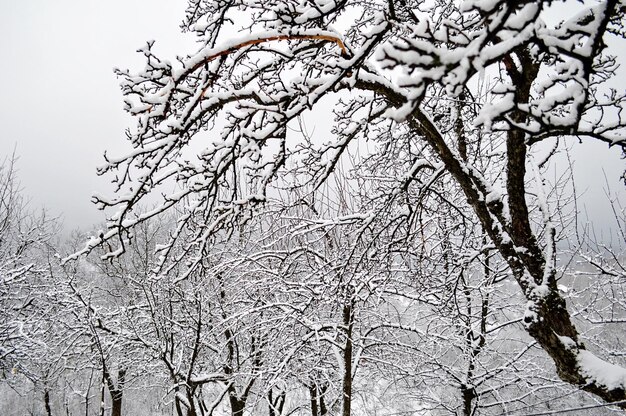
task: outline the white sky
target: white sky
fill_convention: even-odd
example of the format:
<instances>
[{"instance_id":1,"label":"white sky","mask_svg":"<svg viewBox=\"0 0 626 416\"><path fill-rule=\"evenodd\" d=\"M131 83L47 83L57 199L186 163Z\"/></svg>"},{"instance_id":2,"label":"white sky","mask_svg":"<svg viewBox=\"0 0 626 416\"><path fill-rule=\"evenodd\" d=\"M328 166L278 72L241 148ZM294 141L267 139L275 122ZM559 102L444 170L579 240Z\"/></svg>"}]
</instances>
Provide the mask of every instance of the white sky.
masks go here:
<instances>
[{"instance_id":1,"label":"white sky","mask_svg":"<svg viewBox=\"0 0 626 416\"><path fill-rule=\"evenodd\" d=\"M122 110L122 97L112 69L116 67L139 69L143 64L141 56L134 51L151 39L156 39L155 51L170 59L193 51L193 39L188 35L181 34L179 27L184 11L186 0L0 0L0 78L2 86L0 100L0 160L17 148L19 176L25 195L30 198L32 208L46 207L52 215L62 215L67 228L87 227L102 220L103 216L89 201L94 192L106 194L111 189L107 178L98 178L94 169L103 162L102 153L106 148L113 156L128 148L124 138L124 129L133 123ZM605 145L575 145L574 150L579 170L576 176L580 191L585 191L584 202L591 218L601 223L605 233L611 228L612 214L606 204L604 170L614 193L619 192L622 203L626 203L624 186L616 180L625 166L616 148L608 151Z\"/></svg>"},{"instance_id":2,"label":"white sky","mask_svg":"<svg viewBox=\"0 0 626 416\"><path fill-rule=\"evenodd\" d=\"M0 104L0 158L10 154L15 146L18 157L19 176L25 195L31 198L31 208L45 206L52 215L63 215L66 228L86 227L104 218L89 200L95 191L106 193L108 178L97 178L95 167L103 163L102 153L106 148L114 155L126 149L123 130L133 122L122 110L122 98L113 67L140 68L144 62L135 51L150 39L157 39L155 50L168 56L189 53L194 41L180 33L179 26L184 14L185 0L0 0L0 78L2 85Z\"/></svg>"}]
</instances>

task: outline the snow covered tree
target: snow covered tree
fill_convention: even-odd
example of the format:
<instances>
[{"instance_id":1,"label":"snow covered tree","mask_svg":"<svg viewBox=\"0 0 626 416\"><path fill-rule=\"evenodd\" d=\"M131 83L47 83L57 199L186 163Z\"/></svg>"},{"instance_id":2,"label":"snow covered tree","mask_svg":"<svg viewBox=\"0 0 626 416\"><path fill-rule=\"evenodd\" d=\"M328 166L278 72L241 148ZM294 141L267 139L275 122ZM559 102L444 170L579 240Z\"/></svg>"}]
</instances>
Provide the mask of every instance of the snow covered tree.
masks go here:
<instances>
[{"instance_id":1,"label":"snow covered tree","mask_svg":"<svg viewBox=\"0 0 626 416\"><path fill-rule=\"evenodd\" d=\"M616 0L587 2L476 0L454 1L374 1L368 2L275 0L253 1L190 0L183 28L198 37L199 50L174 62L155 56L152 41L142 49L147 65L139 74L119 69L127 111L137 118L137 127L127 133L134 150L119 158L109 157L99 173L112 175L118 187L116 196L95 198L102 208L116 208L105 233L90 240L85 251L105 242L113 246L107 257L121 254L131 239L133 227L162 212L177 210L181 215L168 243L160 247L162 271L174 258L174 246L191 258L183 275L192 276L201 266L203 253L209 252L214 234L254 214L255 207L297 187L288 185L292 172L308 172L309 190L329 181L332 172L349 162L352 178L372 178L373 164L395 166L387 195L379 197L382 202L352 216L365 230L374 218L388 219L391 228L417 221L420 201L405 197L410 189L418 195L437 191L445 198L448 191L436 189L441 179L452 180L488 239L484 248L497 250L526 299L524 319L527 332L553 360L559 378L626 409L626 370L591 354L574 324L558 287L556 235L560 232L550 201L551 189L541 174L562 142L570 140L595 140L626 149L625 93L612 87L619 70L614 54L624 45L626 5ZM336 107L332 138L320 144L294 131L299 118L318 113L327 118L329 105ZM154 209L140 213L133 212L147 198L162 198Z\"/></svg>"},{"instance_id":2,"label":"snow covered tree","mask_svg":"<svg viewBox=\"0 0 626 416\"><path fill-rule=\"evenodd\" d=\"M6 383L22 394L33 392L36 398L30 403L18 403L23 410L30 406L42 408L46 415L52 415L55 402L59 402L65 394L61 387L67 368L67 363L76 355L72 343L75 333L68 311L68 298L58 272L59 259L55 249L55 236L59 230L57 221L48 217L44 211L38 213L31 210L21 190L16 171L17 159L14 155L0 162L0 383Z\"/></svg>"},{"instance_id":3,"label":"snow covered tree","mask_svg":"<svg viewBox=\"0 0 626 416\"><path fill-rule=\"evenodd\" d=\"M4 376L11 373L27 371L26 362L31 354L46 353L39 348L42 336L50 329L45 319L46 312L55 313L47 309L50 305L46 300L45 280L47 268L50 241L56 230L54 221L46 217L45 211L38 215L30 210L22 194L17 176L15 164L17 160L14 155L0 162L0 370Z\"/></svg>"}]
</instances>

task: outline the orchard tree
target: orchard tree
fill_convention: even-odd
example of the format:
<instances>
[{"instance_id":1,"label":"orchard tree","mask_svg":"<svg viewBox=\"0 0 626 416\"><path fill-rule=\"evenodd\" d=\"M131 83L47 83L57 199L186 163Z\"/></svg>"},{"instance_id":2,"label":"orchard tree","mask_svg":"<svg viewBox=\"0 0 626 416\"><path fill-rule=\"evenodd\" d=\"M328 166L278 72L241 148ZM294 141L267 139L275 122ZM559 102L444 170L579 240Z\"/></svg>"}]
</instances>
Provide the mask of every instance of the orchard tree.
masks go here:
<instances>
[{"instance_id":1,"label":"orchard tree","mask_svg":"<svg viewBox=\"0 0 626 416\"><path fill-rule=\"evenodd\" d=\"M29 378L37 387L42 387L46 400L46 406L49 410L49 392L61 366L57 349L62 349L60 338L55 335L54 317L60 313L53 299L57 295L49 291L47 286L48 266L52 252L50 246L52 237L57 230L55 221L47 217L44 212L38 214L31 211L21 192L16 169L17 157L13 156L0 160L0 365L1 379L13 379L12 375L22 374Z\"/></svg>"},{"instance_id":2,"label":"orchard tree","mask_svg":"<svg viewBox=\"0 0 626 416\"><path fill-rule=\"evenodd\" d=\"M395 185L389 192L386 203L355 214L364 228L373 217L384 218L390 205L398 215L389 220L415 222L420 202L402 197L411 189L427 194L443 179L452 180L487 237L485 248L497 250L525 298L525 330L551 358L561 379L626 409L626 371L588 351L558 288L556 237L562 231L554 216L553 188L542 176L562 142L591 139L625 150L625 93L612 87L619 72L614 54L624 46L626 5L616 0L587 2L477 0L412 2L408 1L226 1L190 0L183 28L198 37L198 51L174 62L155 56L152 41L139 51L146 57L146 67L138 73L118 69L127 111L137 119L137 127L127 133L134 150L119 158L108 157L99 173L111 175L117 186L116 196L95 198L102 208L118 208L109 221L107 231L89 241L85 252L102 243L112 246L107 256L121 255L132 237L132 228L157 214L175 210L181 214L168 243L160 247L165 268L178 241L187 255L197 259L210 249L212 235L253 214L255 207L272 199L295 172L308 171L310 190L330 180L331 173L352 160L351 173L355 178L372 178L371 160L394 162ZM328 105L336 107L332 137L320 144L294 132L298 118L318 113L328 118ZM162 197L156 208L136 215L140 202ZM200 260L187 263L189 277L202 265ZM449 191L436 189L445 198Z\"/></svg>"},{"instance_id":3,"label":"orchard tree","mask_svg":"<svg viewBox=\"0 0 626 416\"><path fill-rule=\"evenodd\" d=\"M471 214L471 208L463 203L463 194L450 178L442 178L425 193L422 188L409 187L403 195L415 212L409 228L404 221L386 234L377 233L378 244L386 253L380 257L387 260L390 279L384 282L382 292L384 304L374 312L379 316L369 335L376 352L368 354L376 365L368 371L369 378L385 385L385 395L380 397L380 406L400 404L406 408L389 408L388 412L430 412L434 414L499 414L530 406L533 401L554 403L563 392L543 369L547 366L534 344L523 332L522 323L525 302L520 291L511 286L508 268L493 246L488 245L480 224ZM371 175L377 180L362 180L363 196L373 204L388 203L398 184L396 153L411 146L409 137L398 135L393 146L386 149L394 155L386 160L374 159L369 161ZM393 212L387 211L382 226L392 223ZM375 397L375 384L366 390L368 398ZM418 408L407 409L410 403Z\"/></svg>"}]
</instances>

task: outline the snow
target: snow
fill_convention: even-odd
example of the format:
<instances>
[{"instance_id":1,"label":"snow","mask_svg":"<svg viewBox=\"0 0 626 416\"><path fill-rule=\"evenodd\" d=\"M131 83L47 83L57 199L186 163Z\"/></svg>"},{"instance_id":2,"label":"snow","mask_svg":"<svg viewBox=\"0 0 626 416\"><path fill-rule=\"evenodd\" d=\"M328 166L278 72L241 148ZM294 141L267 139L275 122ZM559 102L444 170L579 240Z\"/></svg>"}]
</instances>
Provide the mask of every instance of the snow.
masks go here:
<instances>
[{"instance_id":1,"label":"snow","mask_svg":"<svg viewBox=\"0 0 626 416\"><path fill-rule=\"evenodd\" d=\"M535 16L539 13L539 3L529 3L521 10L516 14L510 17L507 23L507 27L512 29L521 30L525 28L530 26L528 21L533 21Z\"/></svg>"},{"instance_id":2,"label":"snow","mask_svg":"<svg viewBox=\"0 0 626 416\"><path fill-rule=\"evenodd\" d=\"M180 392L177 392L175 395L178 400L184 404L187 408L191 408L191 405L188 400L186 396Z\"/></svg>"},{"instance_id":3,"label":"snow","mask_svg":"<svg viewBox=\"0 0 626 416\"><path fill-rule=\"evenodd\" d=\"M576 348L576 343L569 337L565 336L561 336L557 335L557 337L564 346L569 349L572 349Z\"/></svg>"},{"instance_id":4,"label":"snow","mask_svg":"<svg viewBox=\"0 0 626 416\"><path fill-rule=\"evenodd\" d=\"M592 353L584 349L577 350L577 357L578 369L587 382L602 386L609 390L618 389L622 389L626 390L626 369L603 360ZM575 341L567 336L556 336L565 347L575 351L578 347Z\"/></svg>"},{"instance_id":5,"label":"snow","mask_svg":"<svg viewBox=\"0 0 626 416\"><path fill-rule=\"evenodd\" d=\"M496 203L502 200L502 196L499 191L494 190L490 190L492 191L488 193L485 198L485 202L489 205L490 204Z\"/></svg>"},{"instance_id":6,"label":"snow","mask_svg":"<svg viewBox=\"0 0 626 416\"><path fill-rule=\"evenodd\" d=\"M538 316L536 312L536 303L532 301L528 301L526 307L524 314L524 321L527 325L531 323L537 322Z\"/></svg>"},{"instance_id":7,"label":"snow","mask_svg":"<svg viewBox=\"0 0 626 416\"><path fill-rule=\"evenodd\" d=\"M206 373L202 374L198 374L200 375L193 376L190 378L190 382L199 384L214 381L222 380L224 377L224 375L220 373Z\"/></svg>"},{"instance_id":8,"label":"snow","mask_svg":"<svg viewBox=\"0 0 626 416\"><path fill-rule=\"evenodd\" d=\"M556 231L551 219L550 211L547 198L547 194L544 188L543 178L541 176L538 165L535 163L534 158L531 157L531 168L534 175L536 191L537 202L543 217L544 222L546 243L544 251L544 256L546 260L542 285L547 285L554 276L556 264L555 251L555 237ZM549 291L546 286L545 290Z\"/></svg>"},{"instance_id":9,"label":"snow","mask_svg":"<svg viewBox=\"0 0 626 416\"><path fill-rule=\"evenodd\" d=\"M490 130L492 129L493 122L508 112L515 108L515 96L512 91L513 87L510 86L506 89L510 92L502 96L500 100L485 105L481 110L478 116L473 122L475 126L483 125L485 129Z\"/></svg>"},{"instance_id":10,"label":"snow","mask_svg":"<svg viewBox=\"0 0 626 416\"><path fill-rule=\"evenodd\" d=\"M626 369L616 365L606 362L585 349L578 352L578 363L581 373L589 382L593 382L605 387L610 390L620 388L626 390Z\"/></svg>"},{"instance_id":11,"label":"snow","mask_svg":"<svg viewBox=\"0 0 626 416\"><path fill-rule=\"evenodd\" d=\"M492 11L495 7L499 5L499 0L467 0L461 4L461 11L467 12L473 9L480 9L483 11L488 12Z\"/></svg>"},{"instance_id":12,"label":"snow","mask_svg":"<svg viewBox=\"0 0 626 416\"><path fill-rule=\"evenodd\" d=\"M225 41L217 47L213 48L205 48L185 62L184 67L173 72L173 78L177 80L186 77L189 73L197 68L204 63L210 61L212 58L233 52L244 46L255 44L261 42L285 39L289 37L300 37L305 36L323 38L327 41L334 40L339 45L343 46L342 36L335 32L318 29L313 29L301 30L293 28L289 32L274 30L269 30L240 37L232 37Z\"/></svg>"}]
</instances>

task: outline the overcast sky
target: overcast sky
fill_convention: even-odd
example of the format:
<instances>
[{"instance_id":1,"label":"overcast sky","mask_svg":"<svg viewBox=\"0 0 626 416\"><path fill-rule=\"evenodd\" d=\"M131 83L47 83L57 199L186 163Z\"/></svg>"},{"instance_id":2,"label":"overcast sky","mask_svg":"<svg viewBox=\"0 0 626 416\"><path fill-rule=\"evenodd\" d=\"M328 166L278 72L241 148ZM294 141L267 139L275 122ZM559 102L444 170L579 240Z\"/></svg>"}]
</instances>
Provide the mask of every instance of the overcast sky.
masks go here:
<instances>
[{"instance_id":1,"label":"overcast sky","mask_svg":"<svg viewBox=\"0 0 626 416\"><path fill-rule=\"evenodd\" d=\"M22 187L33 208L45 206L52 215L62 215L66 228L88 227L104 218L89 201L93 192L108 193L108 178L96 177L95 167L103 163L102 153L106 148L112 154L119 154L129 147L124 141L124 129L133 122L122 110L122 98L112 68L117 67L136 69L143 67L141 56L134 51L151 39L156 39L155 51L170 59L193 51L193 39L180 33L179 25L183 17L185 0L0 0L0 78L2 85L0 104L0 159L11 153L14 147L19 158L18 167ZM626 202L624 187L617 179L625 165L617 150L608 151L605 145L577 145L573 149L578 169L577 179L580 191L585 191L584 204L590 215L606 229L611 227L611 212L606 204L604 173L614 193L619 193L622 203Z\"/></svg>"},{"instance_id":2,"label":"overcast sky","mask_svg":"<svg viewBox=\"0 0 626 416\"><path fill-rule=\"evenodd\" d=\"M2 85L0 104L0 157L10 154L15 146L19 160L17 165L24 194L29 197L33 208L44 206L54 215L63 215L66 227L85 227L102 219L102 215L89 201L95 190L103 194L109 187L107 178L98 178L94 168L103 163L102 153L106 148L113 154L118 154L128 147L124 139L124 131L133 121L122 111L122 98L113 67L142 68L143 60L135 51L151 39L157 39L155 50L169 56L190 52L194 41L180 33L179 25L184 15L184 0L1 0L0 5L0 78Z\"/></svg>"}]
</instances>

